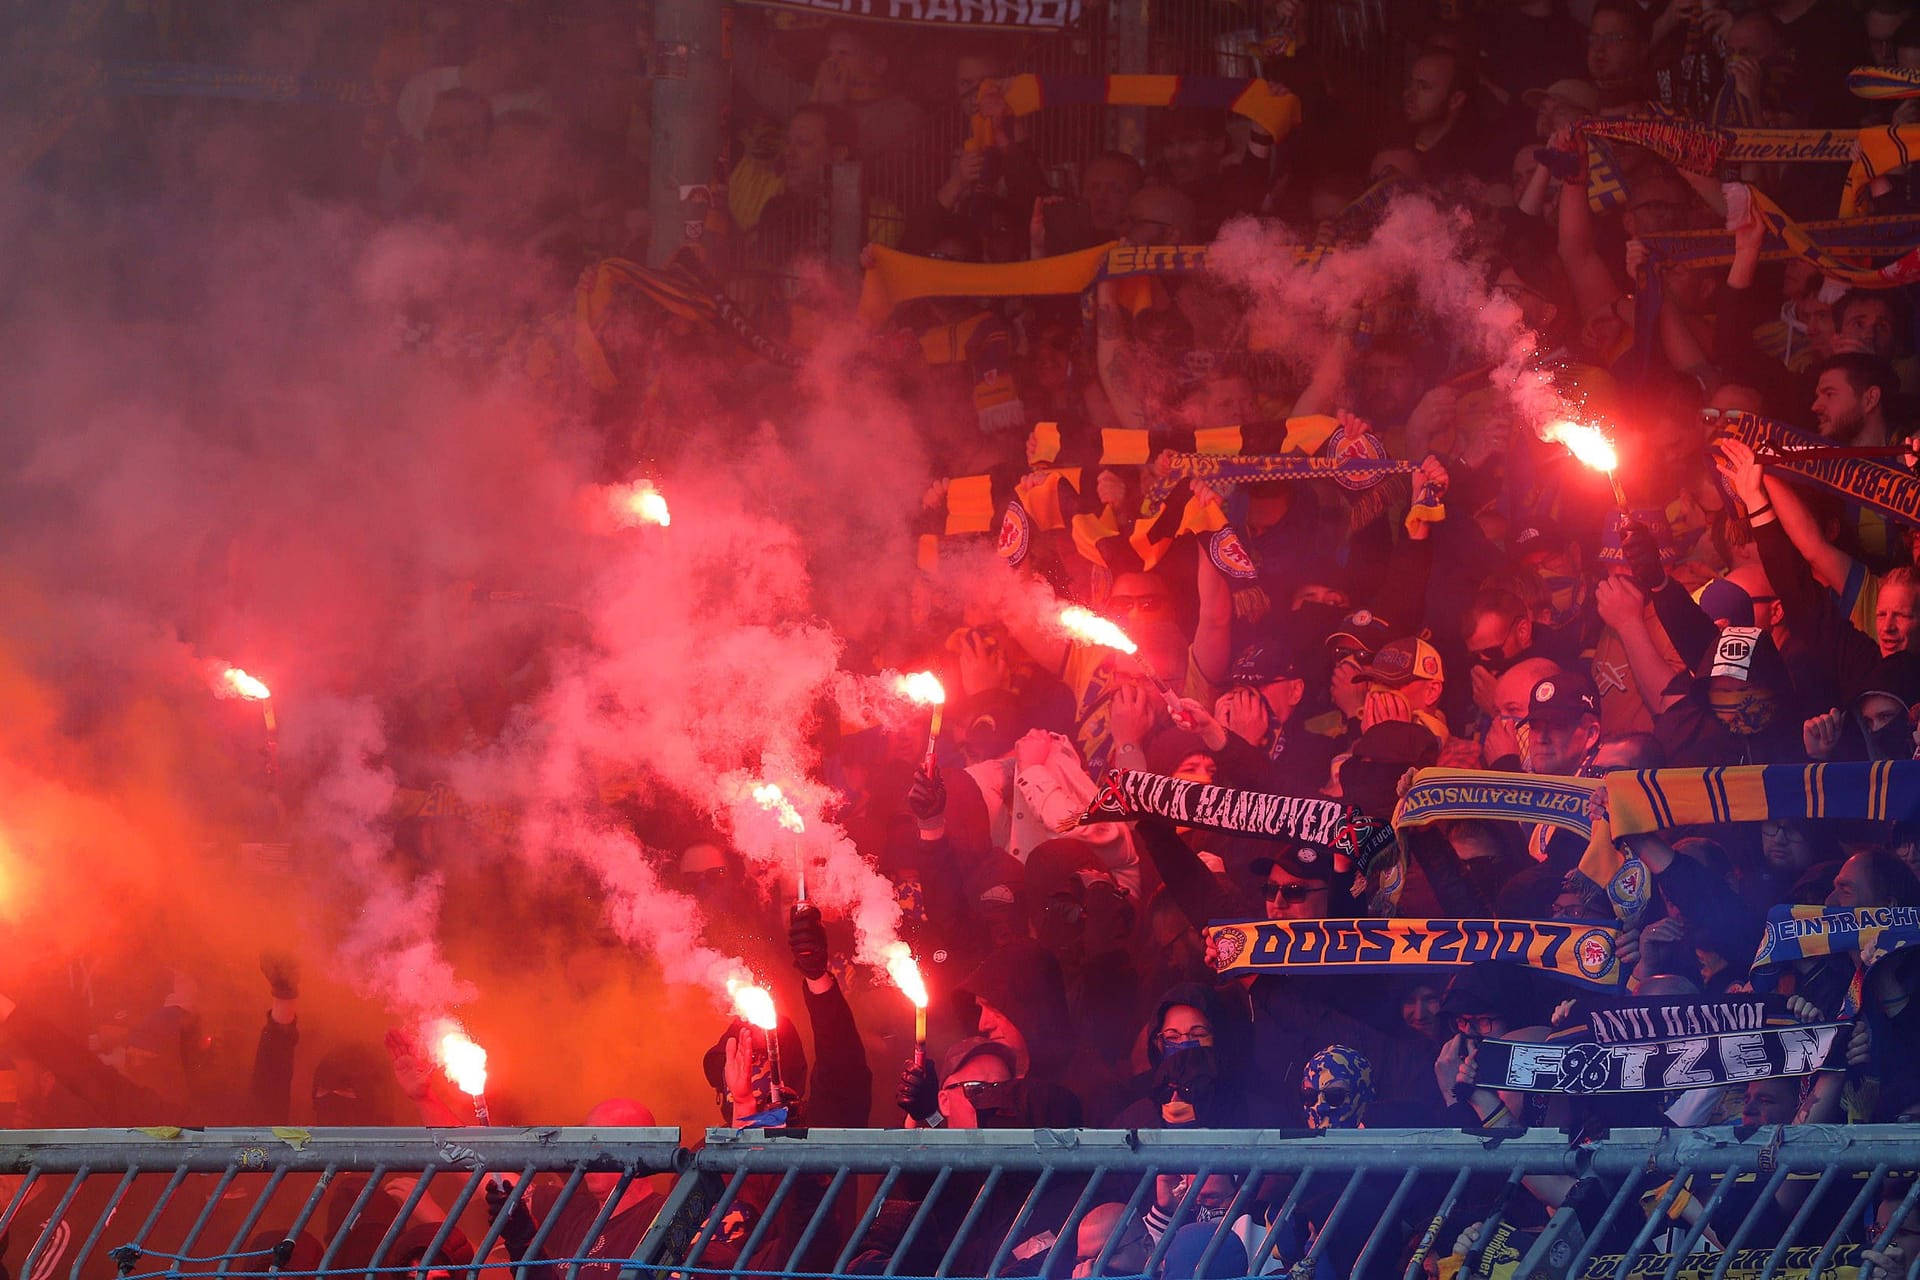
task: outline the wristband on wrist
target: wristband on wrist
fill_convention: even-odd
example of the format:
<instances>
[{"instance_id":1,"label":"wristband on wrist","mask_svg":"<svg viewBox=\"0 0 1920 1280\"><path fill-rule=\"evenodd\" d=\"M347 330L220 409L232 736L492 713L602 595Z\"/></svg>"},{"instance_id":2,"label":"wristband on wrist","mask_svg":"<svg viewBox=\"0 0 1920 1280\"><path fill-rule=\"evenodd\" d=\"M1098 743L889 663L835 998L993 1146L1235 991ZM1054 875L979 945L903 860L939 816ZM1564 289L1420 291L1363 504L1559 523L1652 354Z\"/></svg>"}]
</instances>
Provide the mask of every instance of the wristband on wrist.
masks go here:
<instances>
[{"instance_id":1,"label":"wristband on wrist","mask_svg":"<svg viewBox=\"0 0 1920 1280\"><path fill-rule=\"evenodd\" d=\"M1773 513L1773 506L1769 501L1751 509L1747 513L1747 517L1750 522L1760 515Z\"/></svg>"}]
</instances>

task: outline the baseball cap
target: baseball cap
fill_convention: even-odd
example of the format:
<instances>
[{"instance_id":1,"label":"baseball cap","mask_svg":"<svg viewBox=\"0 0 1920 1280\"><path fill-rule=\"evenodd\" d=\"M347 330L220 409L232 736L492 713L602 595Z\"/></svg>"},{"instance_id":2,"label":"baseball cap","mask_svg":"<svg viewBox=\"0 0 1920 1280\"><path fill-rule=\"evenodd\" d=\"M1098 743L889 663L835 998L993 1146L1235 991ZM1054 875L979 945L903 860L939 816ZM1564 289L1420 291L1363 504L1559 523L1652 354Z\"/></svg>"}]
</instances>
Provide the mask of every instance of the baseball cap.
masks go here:
<instances>
[{"instance_id":1,"label":"baseball cap","mask_svg":"<svg viewBox=\"0 0 1920 1280\"><path fill-rule=\"evenodd\" d=\"M1713 578L1702 587L1696 598L1702 610L1719 625L1754 626L1753 604L1751 596L1737 584L1725 578Z\"/></svg>"},{"instance_id":2,"label":"baseball cap","mask_svg":"<svg viewBox=\"0 0 1920 1280\"><path fill-rule=\"evenodd\" d=\"M1229 676L1230 684L1242 686L1259 687L1276 681L1300 678L1301 674L1298 663L1289 652L1272 643L1255 643L1243 650L1234 663Z\"/></svg>"},{"instance_id":3,"label":"baseball cap","mask_svg":"<svg viewBox=\"0 0 1920 1280\"><path fill-rule=\"evenodd\" d=\"M1342 639L1359 646L1370 653L1375 652L1392 638L1393 630L1389 623L1368 610L1360 609L1349 613L1336 624L1326 637L1328 645Z\"/></svg>"},{"instance_id":4,"label":"baseball cap","mask_svg":"<svg viewBox=\"0 0 1920 1280\"><path fill-rule=\"evenodd\" d=\"M1279 845L1271 855L1252 858L1248 864L1248 869L1256 879L1263 880L1277 866L1299 879L1330 881L1334 873L1331 852L1315 847Z\"/></svg>"},{"instance_id":5,"label":"baseball cap","mask_svg":"<svg viewBox=\"0 0 1920 1280\"><path fill-rule=\"evenodd\" d=\"M1397 639L1378 649L1360 674L1365 679L1396 687L1417 679L1444 680L1444 668L1438 651L1425 640L1415 636Z\"/></svg>"},{"instance_id":6,"label":"baseball cap","mask_svg":"<svg viewBox=\"0 0 1920 1280\"><path fill-rule=\"evenodd\" d=\"M1002 1042L985 1036L973 1036L957 1041L945 1050L940 1061L939 1079L944 1082L969 1061L978 1056L995 1056L1006 1065L1010 1076L1017 1078L1019 1071L1017 1059L1012 1049Z\"/></svg>"},{"instance_id":7,"label":"baseball cap","mask_svg":"<svg viewBox=\"0 0 1920 1280\"><path fill-rule=\"evenodd\" d=\"M1537 88L1526 91L1521 98L1527 107L1536 109L1549 98L1590 113L1598 109L1598 91L1595 86L1585 81L1569 78L1556 81L1543 89Z\"/></svg>"},{"instance_id":8,"label":"baseball cap","mask_svg":"<svg viewBox=\"0 0 1920 1280\"><path fill-rule=\"evenodd\" d=\"M1514 555L1522 557L1534 554L1550 554L1565 547L1569 540L1556 524L1546 519L1536 519L1521 526L1512 539L1511 548Z\"/></svg>"},{"instance_id":9,"label":"baseball cap","mask_svg":"<svg viewBox=\"0 0 1920 1280\"><path fill-rule=\"evenodd\" d=\"M1531 691L1528 702L1527 720L1550 717L1575 718L1585 715L1598 715L1597 695L1590 681L1581 676L1560 673L1537 682Z\"/></svg>"}]
</instances>

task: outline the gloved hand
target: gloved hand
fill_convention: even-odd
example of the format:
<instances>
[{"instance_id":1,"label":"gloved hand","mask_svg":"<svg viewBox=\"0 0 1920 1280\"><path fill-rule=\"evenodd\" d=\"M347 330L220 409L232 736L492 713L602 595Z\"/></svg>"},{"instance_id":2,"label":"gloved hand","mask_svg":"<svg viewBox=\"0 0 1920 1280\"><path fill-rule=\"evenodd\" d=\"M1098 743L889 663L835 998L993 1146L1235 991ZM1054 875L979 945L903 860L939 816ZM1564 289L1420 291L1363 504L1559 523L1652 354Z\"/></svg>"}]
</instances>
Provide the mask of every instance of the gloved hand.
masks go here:
<instances>
[{"instance_id":1,"label":"gloved hand","mask_svg":"<svg viewBox=\"0 0 1920 1280\"><path fill-rule=\"evenodd\" d=\"M1622 538L1622 554L1636 584L1649 593L1659 590L1667 580L1666 570L1660 563L1658 542L1647 527L1636 520L1626 523Z\"/></svg>"},{"instance_id":2,"label":"gloved hand","mask_svg":"<svg viewBox=\"0 0 1920 1280\"><path fill-rule=\"evenodd\" d=\"M895 1095L895 1102L906 1115L917 1121L921 1121L938 1112L937 1087L931 1068L923 1064L910 1062L900 1077L900 1083Z\"/></svg>"},{"instance_id":3,"label":"gloved hand","mask_svg":"<svg viewBox=\"0 0 1920 1280\"><path fill-rule=\"evenodd\" d=\"M789 928L789 944L795 967L805 978L812 980L824 977L828 970L829 953L827 937L820 910L809 903L793 908Z\"/></svg>"},{"instance_id":4,"label":"gloved hand","mask_svg":"<svg viewBox=\"0 0 1920 1280\"><path fill-rule=\"evenodd\" d=\"M517 1259L523 1257L537 1230L537 1225L528 1208L525 1196L514 1206L502 1228L501 1237L506 1244L511 1256ZM486 1201L490 1219L498 1220L514 1185L500 1175L488 1175L485 1184Z\"/></svg>"},{"instance_id":5,"label":"gloved hand","mask_svg":"<svg viewBox=\"0 0 1920 1280\"><path fill-rule=\"evenodd\" d=\"M922 827L933 827L943 817L947 799L945 786L937 768L929 771L924 765L916 771L906 798L909 810Z\"/></svg>"}]
</instances>

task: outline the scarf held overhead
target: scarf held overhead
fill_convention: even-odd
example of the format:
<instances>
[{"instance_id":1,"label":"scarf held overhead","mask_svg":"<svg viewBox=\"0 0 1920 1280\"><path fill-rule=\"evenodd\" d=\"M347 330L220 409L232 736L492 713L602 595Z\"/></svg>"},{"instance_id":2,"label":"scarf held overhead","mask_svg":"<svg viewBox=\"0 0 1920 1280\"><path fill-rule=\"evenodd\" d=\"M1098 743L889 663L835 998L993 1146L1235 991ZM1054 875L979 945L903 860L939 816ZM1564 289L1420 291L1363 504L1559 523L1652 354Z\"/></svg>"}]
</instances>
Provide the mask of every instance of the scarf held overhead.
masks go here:
<instances>
[{"instance_id":1,"label":"scarf held overhead","mask_svg":"<svg viewBox=\"0 0 1920 1280\"><path fill-rule=\"evenodd\" d=\"M1582 135L1642 146L1671 163L1695 173L1712 176L1723 165L1797 163L1850 163L1837 212L1842 219L1856 212L1861 196L1873 178L1911 164L1913 148L1920 145L1920 125L1882 126L1857 129L1752 129L1722 128L1675 116L1657 116L1621 119L1590 119L1576 126Z\"/></svg>"},{"instance_id":2,"label":"scarf held overhead","mask_svg":"<svg viewBox=\"0 0 1920 1280\"><path fill-rule=\"evenodd\" d=\"M1020 74L1002 82L1006 103L1016 116L1030 115L1048 107L1107 106L1198 108L1226 111L1255 122L1277 141L1287 135L1302 122L1301 101L1293 92L1274 88L1267 80L1173 75L1087 75Z\"/></svg>"},{"instance_id":3,"label":"scarf held overhead","mask_svg":"<svg viewBox=\"0 0 1920 1280\"><path fill-rule=\"evenodd\" d=\"M1886 761L1805 765L1759 765L1613 772L1603 780L1592 836L1579 868L1598 884L1606 885L1626 861L1613 845L1616 838L1696 825L1793 819L1861 819L1884 822L1907 821L1920 815L1920 761Z\"/></svg>"},{"instance_id":4,"label":"scarf held overhead","mask_svg":"<svg viewBox=\"0 0 1920 1280\"><path fill-rule=\"evenodd\" d=\"M1483 1087L1576 1095L1663 1092L1812 1074L1826 1063L1845 1024L1823 1023L1608 1044L1590 1041L1541 1043L1483 1039L1477 1045L1478 1081Z\"/></svg>"},{"instance_id":5,"label":"scarf held overhead","mask_svg":"<svg viewBox=\"0 0 1920 1280\"><path fill-rule=\"evenodd\" d=\"M1757 986L1777 972L1780 967L1795 960L1857 952L1863 965L1868 967L1892 951L1920 944L1920 907L1832 907L1781 905L1772 908L1751 970Z\"/></svg>"},{"instance_id":6,"label":"scarf held overhead","mask_svg":"<svg viewBox=\"0 0 1920 1280\"><path fill-rule=\"evenodd\" d=\"M1749 413L1707 410L1701 415L1709 425L1718 426L1718 434L1734 437L1753 448L1767 469L1788 478L1806 480L1830 492L1904 522L1920 522L1920 479L1901 469L1868 459L1830 456L1830 441L1780 422ZM1800 458L1794 454L1818 450L1818 455Z\"/></svg>"},{"instance_id":7,"label":"scarf held overhead","mask_svg":"<svg viewBox=\"0 0 1920 1280\"><path fill-rule=\"evenodd\" d=\"M854 19L958 30L971 29L1058 32L1078 22L1081 12L1080 0L745 0L749 5Z\"/></svg>"},{"instance_id":8,"label":"scarf held overhead","mask_svg":"<svg viewBox=\"0 0 1920 1280\"><path fill-rule=\"evenodd\" d=\"M1591 989L1617 991L1625 977L1616 955L1617 932L1611 928L1574 922L1477 919L1365 918L1342 920L1270 920L1213 924L1205 931L1217 971L1222 974L1373 972L1413 968L1454 968L1485 962L1520 964Z\"/></svg>"},{"instance_id":9,"label":"scarf held overhead","mask_svg":"<svg viewBox=\"0 0 1920 1280\"><path fill-rule=\"evenodd\" d=\"M1148 818L1260 838L1293 841L1350 855L1364 874L1373 857L1394 841L1390 824L1358 813L1352 806L1324 798L1254 792L1131 770L1110 770L1099 796L1079 822L1083 825Z\"/></svg>"},{"instance_id":10,"label":"scarf held overhead","mask_svg":"<svg viewBox=\"0 0 1920 1280\"><path fill-rule=\"evenodd\" d=\"M1392 821L1395 828L1426 826L1437 821L1474 819L1542 823L1572 832L1584 839L1591 837L1595 794L1602 784L1596 780L1486 771L1427 768L1418 771L1397 807Z\"/></svg>"}]
</instances>

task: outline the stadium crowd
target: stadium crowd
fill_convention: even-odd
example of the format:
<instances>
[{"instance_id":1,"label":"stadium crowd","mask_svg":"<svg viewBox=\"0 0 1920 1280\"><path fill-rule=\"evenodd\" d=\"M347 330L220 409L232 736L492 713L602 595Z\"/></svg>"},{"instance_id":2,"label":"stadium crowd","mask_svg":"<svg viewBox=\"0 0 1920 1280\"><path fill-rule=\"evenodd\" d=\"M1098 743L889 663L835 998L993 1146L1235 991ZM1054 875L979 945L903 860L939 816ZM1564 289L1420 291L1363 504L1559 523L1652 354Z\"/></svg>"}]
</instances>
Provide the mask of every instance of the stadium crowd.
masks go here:
<instances>
[{"instance_id":1,"label":"stadium crowd","mask_svg":"<svg viewBox=\"0 0 1920 1280\"><path fill-rule=\"evenodd\" d=\"M1812 132L1914 123L1917 97L1851 95L1849 72L1920 70L1920 12L1901 0L1511 0L1389 7L1377 31L1340 25L1363 7L1280 0L1241 13L1228 50L1155 44L1156 73L1260 80L1299 104L1289 128L1208 106L1148 107L1137 151L1069 147L1007 88L1055 35L916 39L924 30L740 8L731 17L730 153L672 228L648 220L648 32L644 5L302 0L241 19L216 4L114 5L98 40L121 58L356 77L374 102L246 103L247 128L276 135L276 167L208 175L189 203L328 201L374 223L419 226L517 255L528 276L502 297L408 317L419 358L514 369L600 424L609 473L664 454L687 430L647 407L698 403L720 433L743 433L780 403L795 360L852 315L860 267L828 260L836 163L862 162L867 273L994 263L1037 287L986 298L921 290L873 315L864 363L918 411L910 429L933 464L918 543L873 551L931 563L998 540L1006 572L1092 606L1138 643L1137 660L980 607L924 609L908 651L942 674L950 697L938 752L852 734L825 747L849 834L893 884L936 1000L932 1052L902 1049L895 996L849 974L847 922L759 894L721 835L681 831L672 874L728 932L798 971L802 1017L769 1037L736 1020L703 1056L720 1124L778 1127L1376 1129L1911 1123L1920 1118L1920 948L1796 955L1770 993L1799 1025L1842 1024L1819 1070L1599 1096L1488 1087L1482 1042L1545 1043L1608 1001L1738 1002L1776 908L1920 908L1920 823L1689 810L1618 841L1650 881L1630 913L1565 826L1477 813L1401 828L1391 858L1360 866L1353 850L1097 809L1115 769L1271 795L1326 797L1385 821L1422 768L1588 781L1627 771L1912 761L1920 738L1920 526L1780 467L1780 452L1720 428L1747 415L1800 427L1861 465L1911 475L1920 375L1912 288L1834 275L1769 219L1828 227L1846 163L1723 162L1707 175L1589 124L1649 120ZM404 1036L299 1064L299 967L275 959L250 1087L196 1080L190 993L140 1011L132 1043L88 1045L66 1011L4 1001L16 1127L204 1121L462 1124L432 1066ZM1194 270L1041 288L1032 263L1103 245L1198 246L1253 223L1326 261L1375 253L1407 201L1435 211L1551 390L1614 438L1622 495L1525 418L1503 354L1475 347L1433 293L1408 281L1274 347L1249 284ZM1234 967L1209 925L1373 917L1601 925L1624 983L1608 998L1523 962L1329 973ZM1020 1212L1030 1183L989 1195L988 1223L1019 1233L1010 1273L1064 1275L1139 1270L1164 1232L1231 1219L1249 1249L1287 1192L1167 1175L1146 1206L1103 1200L1057 1240L1081 1187ZM65 199L141 199L162 182L153 154L232 103L129 95L81 108L26 176ZM554 1222L554 1187L487 1193L512 1257L620 1256L654 1222L660 1191L594 1174ZM947 1192L898 1258L927 1188L900 1185L871 1222L851 1269L932 1275L973 1199ZM1852 209L1880 258L1920 246L1920 169L1877 162ZM723 1266L769 1207L783 1258L818 1200L750 1184L704 1259ZM1920 1211L1898 1218L1911 1179L1888 1178L1865 1273L1920 1257ZM1357 39L1405 74L1397 112L1370 111L1334 55ZM1330 1204L1304 1196L1268 1258L1208 1259L1220 1276L1284 1268L1319 1234ZM22 23L10 52L46 89L72 73L56 22ZM1502 1181L1475 1179L1431 1261L1460 1267ZM1572 1179L1530 1179L1507 1218L1534 1230L1560 1205L1604 1193ZM1409 465L1319 477L1229 468L1306 458ZM1347 1275L1374 1222L1348 1219L1320 1256L1323 1275ZM577 303L599 370L538 318ZM1761 1217L1778 1240L1806 1196L1796 1182ZM1194 1275L1207 1235L1164 1251L1165 1275ZM363 1259L401 1209L348 1221ZM1736 1189L1709 1230L1722 1243L1758 1193ZM847 1234L811 1238L802 1270L830 1270ZM613 1099L588 1124L651 1123L646 1105ZM676 266L610 277L672 235ZM1845 1205L1829 1201L1794 1229L1821 1241ZM1683 1232L1715 1190L1701 1184L1672 1210ZM513 1120L557 1122L528 1099Z\"/></svg>"}]
</instances>

